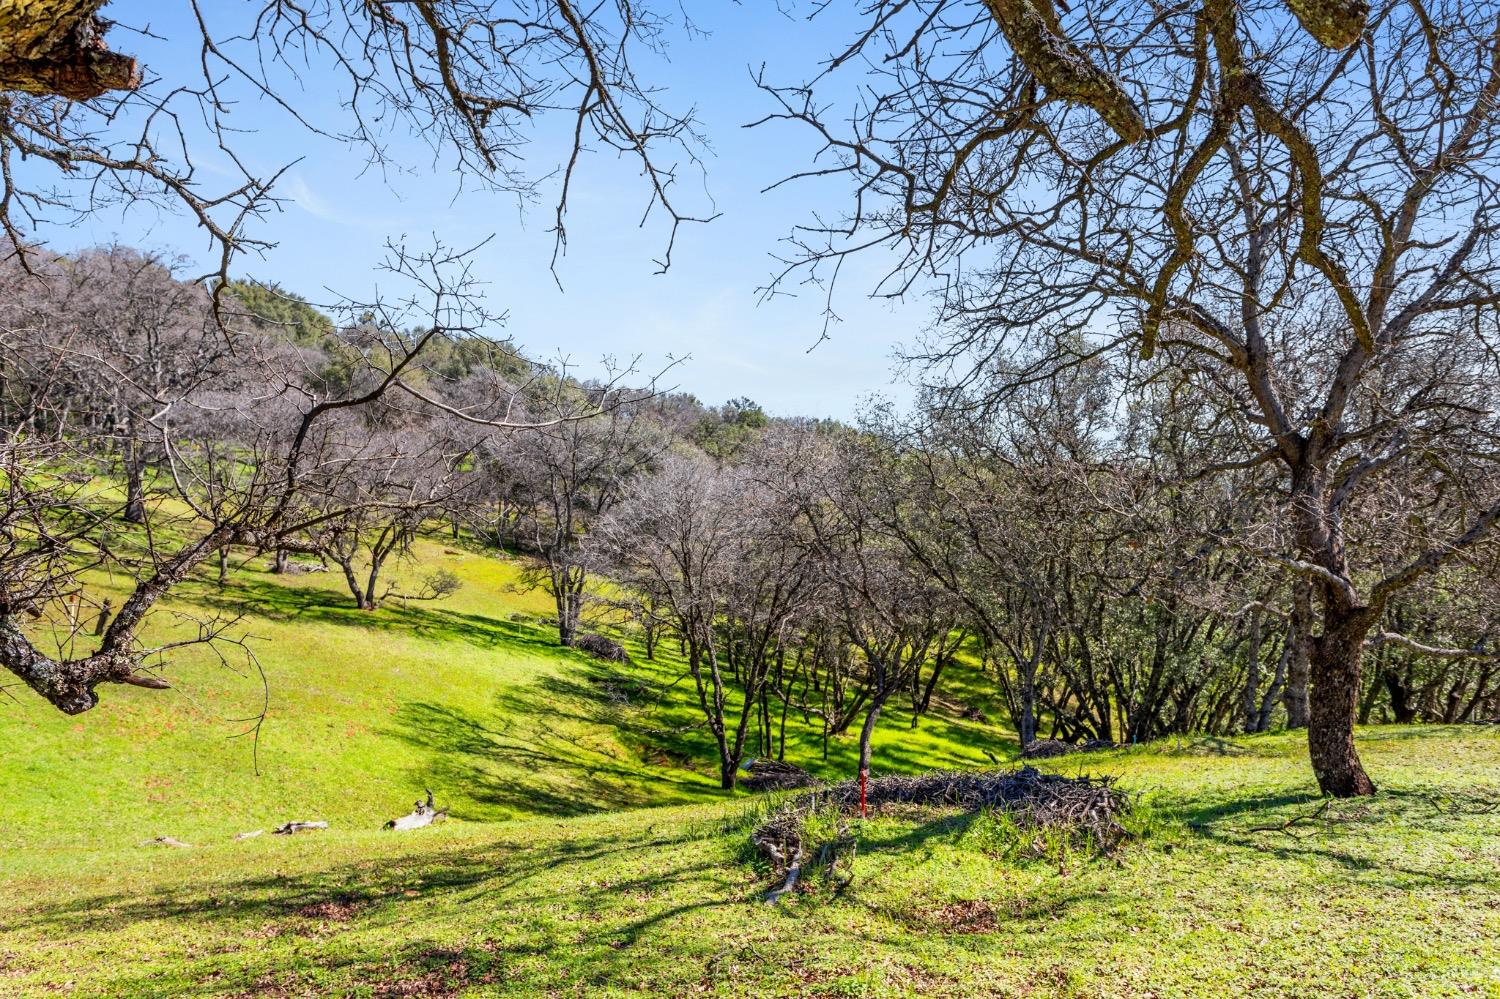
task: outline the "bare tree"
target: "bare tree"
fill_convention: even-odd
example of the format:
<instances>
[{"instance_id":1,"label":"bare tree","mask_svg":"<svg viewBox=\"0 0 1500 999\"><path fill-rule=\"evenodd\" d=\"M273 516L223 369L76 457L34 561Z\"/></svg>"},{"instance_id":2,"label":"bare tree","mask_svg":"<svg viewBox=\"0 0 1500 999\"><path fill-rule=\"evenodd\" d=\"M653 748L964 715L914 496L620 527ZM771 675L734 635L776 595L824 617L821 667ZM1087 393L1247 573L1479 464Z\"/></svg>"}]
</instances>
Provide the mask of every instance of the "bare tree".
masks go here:
<instances>
[{"instance_id":1,"label":"bare tree","mask_svg":"<svg viewBox=\"0 0 1500 999\"><path fill-rule=\"evenodd\" d=\"M1281 516L1233 542L1303 577L1311 670L1309 748L1320 788L1339 797L1373 792L1353 744L1364 645L1394 594L1466 557L1500 518L1494 483L1497 269L1495 230L1500 223L1500 23L1493 5L1389 0L1365 17L1363 4L1292 3L1295 21L1279 0L1212 0L1166 9L1107 0L1076 4L1065 16L1044 5L959 3L882 0L869 6L870 27L834 64L867 69L866 99L847 128L817 101L814 87L773 89L781 117L810 125L826 143L827 171L849 176L860 196L848 219L801 230L799 267L833 263L869 245L895 246L904 256L885 291L898 294L926 275L946 287L946 331L919 357L937 377L985 385L997 404L1017 385L1053 376L1094 356L1138 354L1130 378L1170 382L1181 398L1209 397L1218 405L1199 472L1275 466ZM1416 522L1368 521L1360 497L1390 481L1423 504ZM1021 351L1031 362L994 379L986 360ZM1413 546L1378 541L1392 531L1421 541ZM1431 506L1438 493L1465 497L1457 505Z\"/></svg>"},{"instance_id":2,"label":"bare tree","mask_svg":"<svg viewBox=\"0 0 1500 999\"><path fill-rule=\"evenodd\" d=\"M756 723L763 751L769 744L768 680L817 583L813 552L796 529L797 510L775 486L782 470L769 452L758 448L741 466L718 465L700 454L667 456L660 471L638 485L631 497L600 523L590 543L603 561L681 637L700 709L718 747L722 788L735 788L751 724Z\"/></svg>"},{"instance_id":3,"label":"bare tree","mask_svg":"<svg viewBox=\"0 0 1500 999\"><path fill-rule=\"evenodd\" d=\"M583 540L592 524L629 496L635 482L651 471L669 443L640 404L653 393L626 389L614 382L581 387L562 376L538 379L525 399L526 411L537 422L533 430L516 438L512 455L533 482L529 490L537 499L525 528L529 547L540 560L524 570L524 584L543 590L554 599L560 645L572 645L583 619L590 576L590 557Z\"/></svg>"},{"instance_id":4,"label":"bare tree","mask_svg":"<svg viewBox=\"0 0 1500 999\"><path fill-rule=\"evenodd\" d=\"M858 774L863 781L870 771L874 731L890 697L910 688L924 665L959 625L957 606L932 577L883 526L866 500L865 473L884 464L880 457L871 458L869 449L884 450L879 441L849 437L836 441L822 441L805 434L782 463L788 470L783 484L806 529L828 587L828 607L840 628L841 640L859 652L863 661L864 717L859 736Z\"/></svg>"},{"instance_id":5,"label":"bare tree","mask_svg":"<svg viewBox=\"0 0 1500 999\"><path fill-rule=\"evenodd\" d=\"M668 267L676 229L695 215L676 206L679 162L695 163L701 143L690 115L663 108L653 86L636 78L634 63L640 54L658 54L674 32L694 30L684 11L665 15L643 0L616 0L582 7L571 0L423 0L407 3L272 2L246 7L181 0L190 33L170 42L199 53L201 72L191 79L160 79L105 44L107 0L33 0L0 6L0 227L17 253L29 255L26 233L39 220L65 221L112 204L143 202L184 210L200 224L214 245L217 273L227 288L230 260L238 250L269 245L250 225L275 205L274 185L281 172L261 173L238 155L232 108L244 98L263 99L283 113L288 127L345 140L366 151L375 165L391 165L390 136L403 129L424 140L457 177L523 198L534 196L540 178L557 177L552 209L557 253L564 251L570 189L586 150L607 148L636 161L645 183L646 213L660 212L668 229L661 267ZM201 149L222 149L239 176L210 191L196 165ZM556 118L568 135L561 148L539 165L524 147ZM326 121L316 110L326 86L339 91L340 112ZM332 74L314 93L303 77Z\"/></svg>"},{"instance_id":6,"label":"bare tree","mask_svg":"<svg viewBox=\"0 0 1500 999\"><path fill-rule=\"evenodd\" d=\"M401 592L392 581L381 587L391 563L407 556L424 523L454 501L465 485L459 467L468 458L465 451L443 448L443 441L430 425L397 429L369 426L369 414L363 414L344 444L359 471L351 475L340 474L335 488L321 491L319 504L338 512L311 532L307 544L338 566L357 608L373 612L391 595L412 599L437 599L453 592L457 580L449 575L430 575L417 590Z\"/></svg>"},{"instance_id":7,"label":"bare tree","mask_svg":"<svg viewBox=\"0 0 1500 999\"><path fill-rule=\"evenodd\" d=\"M61 426L80 429L118 453L125 490L124 519L135 524L145 520L146 481L160 452L152 447L152 421L165 401L191 394L195 387L221 377L233 354L222 337L209 335L214 329L206 291L175 276L180 264L118 245L85 252L71 259L34 259L33 266L42 269L41 280L30 280L13 264L5 269L16 283L11 307L44 338L30 347L56 359L68 374L67 385L58 384Z\"/></svg>"},{"instance_id":8,"label":"bare tree","mask_svg":"<svg viewBox=\"0 0 1500 999\"><path fill-rule=\"evenodd\" d=\"M326 396L307 384L303 353L279 341L242 334L236 338L237 363L182 385L130 384L155 407L148 421L152 445L162 457L162 487L175 503L147 507L143 522L122 536L108 527L109 502L89 471L93 442L79 423L64 421L69 385L57 372L93 345L89 337L54 342L6 308L0 338L13 347L2 387L8 415L3 451L8 497L0 513L0 664L57 708L72 715L94 707L102 682L167 687L146 665L180 644L225 641L229 621L202 622L195 636L152 648L140 642L141 628L157 603L206 560L232 544L257 553L293 545L369 500L359 496L340 503L348 479L366 466L392 460L389 451L352 448L339 420L397 390L429 341L443 335L468 335L489 321L464 284L445 277L460 259L442 252L394 256L390 267L416 284L405 303L377 302L363 309L390 318L392 328L408 328L419 315L428 321L421 335L382 341L382 356L367 356L372 376L352 394ZM88 635L77 610L80 572L97 565L125 575L133 587L112 617ZM47 616L60 604L69 609L61 625Z\"/></svg>"}]
</instances>

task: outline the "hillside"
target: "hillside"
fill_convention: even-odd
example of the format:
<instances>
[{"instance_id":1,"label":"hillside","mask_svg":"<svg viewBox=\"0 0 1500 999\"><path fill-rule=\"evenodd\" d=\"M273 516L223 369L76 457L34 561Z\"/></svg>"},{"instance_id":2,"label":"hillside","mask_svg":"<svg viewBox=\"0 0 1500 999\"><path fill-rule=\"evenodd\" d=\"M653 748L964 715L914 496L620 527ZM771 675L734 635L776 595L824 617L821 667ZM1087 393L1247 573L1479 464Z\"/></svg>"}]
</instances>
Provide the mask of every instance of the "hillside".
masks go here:
<instances>
[{"instance_id":1,"label":"hillside","mask_svg":"<svg viewBox=\"0 0 1500 999\"><path fill-rule=\"evenodd\" d=\"M426 541L418 556L460 574L466 586L447 602L358 613L326 574L275 576L247 564L223 591L206 579L184 589L177 607L245 604L272 692L255 775L249 738L229 739L259 702L259 682L198 659L171 693L116 688L87 720L69 720L27 701L6 705L0 724L5 793L0 984L5 995L176 996L738 995L1111 996L1500 994L1500 812L1494 808L1500 740L1489 728L1376 728L1363 733L1361 750L1385 792L1372 802L1339 802L1308 822L1316 807L1299 736L1167 743L1053 762L1054 769L1119 774L1126 789L1143 793L1146 836L1111 859L1013 860L989 820L932 814L878 817L863 824L853 885L836 897L818 882L774 908L760 903L769 878L745 844L759 805L743 793L727 803L713 784L710 747L695 740L671 663L611 671L549 644L542 599L514 592L516 564ZM985 765L982 752L1013 752L1001 730L945 717L924 720L915 738L897 711L876 754L885 768ZM457 820L407 835L380 831L427 784ZM232 841L233 834L295 818L329 820L327 832ZM831 774L847 772L851 740L838 741L825 768L815 745L797 743L788 756ZM142 845L159 834L193 843L191 850Z\"/></svg>"},{"instance_id":2,"label":"hillside","mask_svg":"<svg viewBox=\"0 0 1500 999\"><path fill-rule=\"evenodd\" d=\"M176 615L244 614L238 625L265 671L265 684L231 646L229 669L203 648L175 656L169 671L176 689L162 692L111 685L97 710L74 720L25 695L0 707L0 737L9 817L0 830L0 848L8 851L111 850L163 835L198 843L295 819L324 819L343 830L374 829L407 809L423 787L431 787L464 822L575 815L625 808L719 800L713 750L668 648L653 665L636 650L634 666L615 672L582 653L561 649L543 620L551 607L545 594L520 591L518 562L425 539L398 577L445 567L463 581L458 593L437 603L389 603L373 614L354 609L337 573L272 574L262 559L237 565L226 588L218 587L209 568L180 590L156 618L158 638L179 626ZM878 758L891 769L985 764L984 750L1006 752L1007 732L936 713L914 733L898 706L884 724ZM806 732L789 728L788 759L833 775L852 770L853 739L834 740L827 764ZM959 678L949 689L987 707L984 689L969 692ZM246 731L269 697L258 746Z\"/></svg>"}]
</instances>

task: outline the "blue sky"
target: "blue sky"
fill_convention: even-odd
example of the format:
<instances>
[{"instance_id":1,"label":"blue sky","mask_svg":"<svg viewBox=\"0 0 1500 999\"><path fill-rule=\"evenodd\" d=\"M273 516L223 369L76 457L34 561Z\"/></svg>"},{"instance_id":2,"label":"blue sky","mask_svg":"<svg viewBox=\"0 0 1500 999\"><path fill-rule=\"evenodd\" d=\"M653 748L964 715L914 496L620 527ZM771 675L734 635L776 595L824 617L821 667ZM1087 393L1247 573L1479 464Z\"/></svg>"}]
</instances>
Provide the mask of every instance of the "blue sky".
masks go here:
<instances>
[{"instance_id":1,"label":"blue sky","mask_svg":"<svg viewBox=\"0 0 1500 999\"><path fill-rule=\"evenodd\" d=\"M671 382L711 403L746 394L776 413L848 417L868 393L905 394L891 379L893 345L916 337L930 313L924 301L895 304L867 299L881 264L874 256L846 270L832 339L817 346L824 304L818 291L758 305L757 289L768 280L779 241L817 208L839 210L847 204L845 191L803 183L762 194L762 188L808 165L815 146L791 125L742 128L771 109L750 76L764 62L769 80L799 83L853 27L830 16L812 22L779 14L772 0L693 0L693 18L709 35L674 38L667 62L641 61L641 74L666 87L665 103L674 109L694 105L712 148L706 159L706 189L721 217L680 231L671 271L654 274L666 235L660 226L638 227L646 191L633 164L607 154L586 158L572 198L567 255L558 268L560 291L548 268L552 247L550 202L522 210L511 197L458 190L457 177L437 167L425 145L406 135L391 136L396 158L411 169L399 175L366 171L364 153L306 131L247 89L234 115L243 130L234 147L244 161L266 174L300 156L278 186L284 207L252 232L278 245L262 257L242 257L237 272L275 281L316 301L369 295L387 237L468 246L494 234L477 259L491 310L508 312L507 330L533 357L567 356L585 372L596 369L601 355L644 355L642 366L654 370L671 357L691 357L672 372ZM137 55L162 86L198 79L196 46L182 44L194 31L177 3L113 0L105 12L123 25L148 25L161 40L117 28L112 45ZM207 243L188 218L138 211L100 213L80 226L40 233L54 248L69 249L113 239L206 260ZM335 126L334 77L313 73L292 101ZM688 168L681 181L694 206L707 206L700 178ZM544 133L529 154L540 169L559 155ZM206 184L214 183L215 161L198 146ZM206 6L239 17L255 5Z\"/></svg>"}]
</instances>

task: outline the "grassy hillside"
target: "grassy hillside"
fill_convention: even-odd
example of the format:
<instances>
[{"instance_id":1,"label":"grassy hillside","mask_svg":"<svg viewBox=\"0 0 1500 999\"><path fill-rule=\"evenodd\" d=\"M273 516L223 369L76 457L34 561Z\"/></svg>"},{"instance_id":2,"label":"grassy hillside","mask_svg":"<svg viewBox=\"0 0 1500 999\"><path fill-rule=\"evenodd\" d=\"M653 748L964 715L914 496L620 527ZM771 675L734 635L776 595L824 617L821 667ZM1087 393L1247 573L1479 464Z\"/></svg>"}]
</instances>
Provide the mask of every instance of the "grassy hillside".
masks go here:
<instances>
[{"instance_id":1,"label":"grassy hillside","mask_svg":"<svg viewBox=\"0 0 1500 999\"><path fill-rule=\"evenodd\" d=\"M60 850L110 850L166 834L195 844L297 818L326 819L339 829L377 829L429 786L465 821L492 821L531 816L564 816L644 806L719 799L715 753L689 700L691 686L669 655L618 672L556 644L556 632L541 622L551 608L545 594L520 592L518 563L425 540L405 574L446 567L464 582L456 595L436 603L391 603L372 614L354 609L337 573L271 574L262 560L239 565L223 589L207 570L183 588L156 619L156 639L193 626L178 615L244 614L240 625L266 674L264 688L253 666L231 656L231 670L202 648L174 657L167 672L176 688L163 692L109 685L100 706L83 717L66 718L22 689L0 707L0 769L6 790L7 821L0 823L0 846L15 865L52 863ZM896 769L984 764L983 750L1006 753L1008 735L997 728L942 716L925 719L915 734L898 708L887 717L879 752L883 766ZM826 765L811 732L798 728L789 740L788 758L831 774L853 769L853 738L835 741ZM256 748L244 719L258 715L268 688L269 706ZM988 707L983 688L965 689L962 675L951 693Z\"/></svg>"},{"instance_id":2,"label":"grassy hillside","mask_svg":"<svg viewBox=\"0 0 1500 999\"><path fill-rule=\"evenodd\" d=\"M1372 801L1335 803L1310 823L1317 805L1299 736L1174 742L1054 761L1057 770L1113 773L1144 796L1152 833L1111 860L1008 859L984 819L926 813L878 817L863 824L853 885L837 896L817 881L774 908L760 903L770 877L745 849L754 798L724 799L672 663L613 672L553 645L541 624L545 601L513 592L515 565L427 542L422 562L451 567L467 584L451 601L364 613L346 608L336 579L321 575L277 577L245 565L225 590L203 580L184 591L178 610L244 605L271 685L257 777L237 718L259 709L260 686L202 657L172 670L183 682L171 693L110 687L99 710L66 720L26 697L0 708L0 864L0 995L173 996L741 995L830 996L1387 996L1500 995L1500 736L1485 728L1373 729L1362 733L1362 752L1383 793ZM899 712L889 719L876 757L888 768L988 765L983 754L1014 751L999 729L944 717L926 720L913 738ZM459 820L403 835L380 831L428 783ZM328 818L328 832L233 841L232 834L295 818ZM853 740L835 742L826 772L848 772ZM803 738L789 756L821 768L820 747ZM949 696L990 709L980 682ZM192 850L141 845L158 834L188 841Z\"/></svg>"}]
</instances>

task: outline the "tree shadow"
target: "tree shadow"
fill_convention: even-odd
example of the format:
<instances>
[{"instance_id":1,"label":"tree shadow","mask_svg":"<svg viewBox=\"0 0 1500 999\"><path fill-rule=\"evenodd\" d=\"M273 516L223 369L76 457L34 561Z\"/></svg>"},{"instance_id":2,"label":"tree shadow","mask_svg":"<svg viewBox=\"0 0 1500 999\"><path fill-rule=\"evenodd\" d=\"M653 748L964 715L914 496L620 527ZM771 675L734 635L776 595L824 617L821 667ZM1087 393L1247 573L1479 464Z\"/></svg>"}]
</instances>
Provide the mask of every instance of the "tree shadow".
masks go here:
<instances>
[{"instance_id":1,"label":"tree shadow","mask_svg":"<svg viewBox=\"0 0 1500 999\"><path fill-rule=\"evenodd\" d=\"M1461 809L1446 810L1439 806L1433 788L1390 788L1369 799L1325 799L1312 792L1258 796L1177 810L1193 836L1280 861L1334 865L1355 876L1358 882L1390 888L1440 887L1445 889L1500 886L1500 874L1483 865L1475 865L1468 873L1456 873L1450 868L1428 870L1395 860L1399 849L1377 840L1371 833L1383 827L1398 827L1403 835L1440 836L1457 828L1469 815ZM1477 807L1472 814L1493 814L1493 808ZM1301 805L1300 811L1288 812L1289 807Z\"/></svg>"},{"instance_id":2,"label":"tree shadow","mask_svg":"<svg viewBox=\"0 0 1500 999\"><path fill-rule=\"evenodd\" d=\"M698 728L685 722L674 709L652 710L661 690L648 673L583 660L496 692L488 708L478 711L427 701L400 705L388 733L426 752L414 777L459 790L476 806L454 812L461 817L488 820L526 814L570 816L648 806L697 802L716 794L715 750ZM659 763L649 762L653 748L667 754Z\"/></svg>"},{"instance_id":3,"label":"tree shadow","mask_svg":"<svg viewBox=\"0 0 1500 999\"><path fill-rule=\"evenodd\" d=\"M519 961L540 957L542 967L558 959L580 967L591 979L608 980L632 959L621 952L654 927L671 924L700 910L741 903L727 888L718 849L681 850L690 836L650 836L651 828L549 841L536 850L523 823L488 843L444 845L441 849L326 867L287 876L275 873L229 880L211 879L142 891L84 895L63 901L45 900L7 914L7 928L55 939L121 932L136 924L187 925L222 936L227 947L205 951L187 942L165 941L153 961L183 961L199 984L192 994L277 995L312 987L319 995L329 974L360 983L410 983L411 991L390 991L392 995L448 995L444 982L457 988L510 979ZM519 907L534 911L570 909L584 917L576 935L507 925L498 938L483 936L485 920ZM121 995L161 995L166 969L148 962L120 961L102 969L104 992ZM425 913L433 906L475 913L460 930L442 923L440 942L423 930ZM316 937L318 947L294 943L296 959L264 942ZM604 912L616 917L591 930L589 915ZM377 931L402 927L398 944ZM587 872L603 863L611 876L602 879ZM615 877L623 860L637 873ZM71 978L82 969L57 969Z\"/></svg>"},{"instance_id":4,"label":"tree shadow","mask_svg":"<svg viewBox=\"0 0 1500 999\"><path fill-rule=\"evenodd\" d=\"M209 583L191 582L182 586L181 597L210 611L233 614L249 612L279 623L312 622L379 632L405 632L421 638L439 641L460 641L484 649L511 647L546 650L551 654L569 654L546 629L530 624L452 610L437 606L421 606L392 600L374 611L361 611L335 591L321 588L288 586L264 579L237 579L233 587L221 589Z\"/></svg>"}]
</instances>

